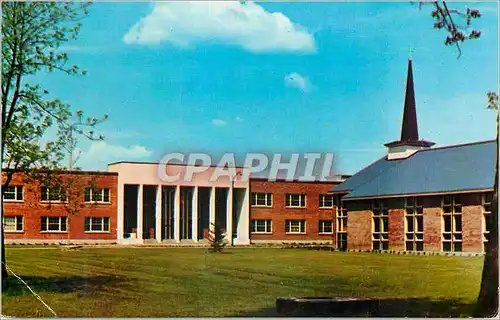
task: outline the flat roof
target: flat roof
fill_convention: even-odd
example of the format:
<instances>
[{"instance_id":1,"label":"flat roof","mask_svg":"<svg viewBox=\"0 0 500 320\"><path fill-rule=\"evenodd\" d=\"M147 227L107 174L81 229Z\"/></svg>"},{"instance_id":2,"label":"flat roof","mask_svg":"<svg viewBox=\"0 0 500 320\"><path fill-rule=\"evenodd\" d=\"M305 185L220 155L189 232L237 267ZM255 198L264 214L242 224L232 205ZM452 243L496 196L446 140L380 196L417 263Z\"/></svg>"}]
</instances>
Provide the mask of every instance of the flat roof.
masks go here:
<instances>
[{"instance_id":1,"label":"flat roof","mask_svg":"<svg viewBox=\"0 0 500 320\"><path fill-rule=\"evenodd\" d=\"M87 170L70 170L58 169L54 170L44 169L20 170L16 170L5 168L1 171L4 172L10 172L14 171L16 173L21 173L25 172L34 171L41 173L67 174L86 175L86 174L91 175L110 175L114 176L119 174L116 172L103 171Z\"/></svg>"},{"instance_id":2,"label":"flat roof","mask_svg":"<svg viewBox=\"0 0 500 320\"><path fill-rule=\"evenodd\" d=\"M116 161L118 162L113 162L108 164L108 166L114 165L117 164L141 164L154 165L163 164L160 162L151 162L133 161ZM190 165L182 163L170 163L169 161L168 165L183 166L187 166L206 167L208 168L213 167L219 167L216 165L210 165L210 166L194 164L196 165ZM243 169L246 167L240 166L229 166L232 168L238 168Z\"/></svg>"}]
</instances>

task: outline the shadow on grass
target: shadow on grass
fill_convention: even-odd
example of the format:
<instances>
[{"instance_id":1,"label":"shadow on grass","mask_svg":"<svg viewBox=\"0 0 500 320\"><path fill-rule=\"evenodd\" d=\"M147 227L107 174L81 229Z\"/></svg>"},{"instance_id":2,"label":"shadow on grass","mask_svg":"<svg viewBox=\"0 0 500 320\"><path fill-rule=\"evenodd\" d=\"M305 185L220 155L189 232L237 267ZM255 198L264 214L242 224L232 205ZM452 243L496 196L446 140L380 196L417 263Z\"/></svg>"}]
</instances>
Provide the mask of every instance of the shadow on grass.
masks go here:
<instances>
[{"instance_id":1,"label":"shadow on grass","mask_svg":"<svg viewBox=\"0 0 500 320\"><path fill-rule=\"evenodd\" d=\"M221 251L210 251L210 249L207 249L206 252L208 254L213 254L226 255L230 255L234 253L232 252L231 252L226 249L225 249Z\"/></svg>"},{"instance_id":2,"label":"shadow on grass","mask_svg":"<svg viewBox=\"0 0 500 320\"><path fill-rule=\"evenodd\" d=\"M339 317L470 317L474 308L474 303L467 303L457 300L432 300L429 298L412 298L410 299L380 299L368 308L361 307L353 309L343 308L341 304L332 305L326 304L312 304L306 305L302 304L288 310L281 310L278 312L276 307L272 308L265 308L250 312L246 312L236 315L239 317Z\"/></svg>"},{"instance_id":3,"label":"shadow on grass","mask_svg":"<svg viewBox=\"0 0 500 320\"><path fill-rule=\"evenodd\" d=\"M438 300L427 298L413 298L411 299L383 299L379 301L378 309L374 316L385 317L466 317L471 316L475 306L475 303L466 303L460 300L452 299Z\"/></svg>"},{"instance_id":4,"label":"shadow on grass","mask_svg":"<svg viewBox=\"0 0 500 320\"><path fill-rule=\"evenodd\" d=\"M116 284L124 281L127 279L121 277L107 276L91 276L87 277L81 276L61 276L53 277L31 276L19 276L37 293L45 292L58 293L68 293L77 292L80 294L88 294L103 289L107 286ZM31 294L24 284L20 282L16 277L9 276L2 285L2 294L6 296L19 296Z\"/></svg>"},{"instance_id":5,"label":"shadow on grass","mask_svg":"<svg viewBox=\"0 0 500 320\"><path fill-rule=\"evenodd\" d=\"M272 307L268 308L264 308L259 310L241 313L235 316L238 317L282 317L286 316L279 313L278 313L275 307Z\"/></svg>"}]
</instances>

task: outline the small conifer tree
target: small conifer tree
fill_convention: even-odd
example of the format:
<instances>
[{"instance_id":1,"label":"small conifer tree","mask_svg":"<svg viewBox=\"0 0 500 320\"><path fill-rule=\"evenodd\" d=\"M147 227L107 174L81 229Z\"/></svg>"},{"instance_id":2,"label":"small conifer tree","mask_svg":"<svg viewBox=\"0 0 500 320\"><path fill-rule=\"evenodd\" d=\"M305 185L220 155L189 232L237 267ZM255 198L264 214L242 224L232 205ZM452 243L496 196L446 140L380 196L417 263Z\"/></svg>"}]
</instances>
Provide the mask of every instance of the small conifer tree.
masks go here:
<instances>
[{"instance_id":1,"label":"small conifer tree","mask_svg":"<svg viewBox=\"0 0 500 320\"><path fill-rule=\"evenodd\" d=\"M209 252L212 253L222 252L227 244L226 240L225 239L225 233L220 232L220 231L213 222L212 224L211 222L211 227L209 233L208 240L210 245Z\"/></svg>"}]
</instances>

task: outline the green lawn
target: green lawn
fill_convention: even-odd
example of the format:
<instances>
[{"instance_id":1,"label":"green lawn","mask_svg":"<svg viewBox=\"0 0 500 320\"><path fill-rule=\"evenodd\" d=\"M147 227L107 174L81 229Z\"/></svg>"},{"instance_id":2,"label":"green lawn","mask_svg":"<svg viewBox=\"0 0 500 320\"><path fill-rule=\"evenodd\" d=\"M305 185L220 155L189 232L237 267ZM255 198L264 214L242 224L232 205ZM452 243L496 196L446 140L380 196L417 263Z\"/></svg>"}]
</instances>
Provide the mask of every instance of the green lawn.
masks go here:
<instances>
[{"instance_id":1,"label":"green lawn","mask_svg":"<svg viewBox=\"0 0 500 320\"><path fill-rule=\"evenodd\" d=\"M211 254L200 248L84 248L73 251L65 251L58 248L19 248L7 247L7 263L12 270L26 280L60 316L84 317L179 316L234 316L273 315L276 296L358 296L412 299L395 308L399 311L388 315L404 315L465 316L470 315L479 287L483 257L408 256L384 254L331 252L300 249L252 248L228 249L223 254ZM23 317L52 315L12 277L8 280L11 287L2 294L2 315Z\"/></svg>"}]
</instances>

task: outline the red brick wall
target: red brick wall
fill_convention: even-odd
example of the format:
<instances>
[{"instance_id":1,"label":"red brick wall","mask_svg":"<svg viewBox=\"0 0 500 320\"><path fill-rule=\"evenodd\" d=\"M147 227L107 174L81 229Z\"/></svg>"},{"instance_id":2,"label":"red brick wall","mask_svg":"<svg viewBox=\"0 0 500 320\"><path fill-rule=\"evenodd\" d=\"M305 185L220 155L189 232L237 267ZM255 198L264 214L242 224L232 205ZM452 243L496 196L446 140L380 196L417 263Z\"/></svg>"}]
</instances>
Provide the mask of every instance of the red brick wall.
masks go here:
<instances>
[{"instance_id":1,"label":"red brick wall","mask_svg":"<svg viewBox=\"0 0 500 320\"><path fill-rule=\"evenodd\" d=\"M441 236L442 228L441 230L442 218L442 209L438 207L438 208L423 208L424 216L424 251L441 251Z\"/></svg>"},{"instance_id":2,"label":"red brick wall","mask_svg":"<svg viewBox=\"0 0 500 320\"><path fill-rule=\"evenodd\" d=\"M18 185L24 185L24 200L20 202L4 202L4 216L23 216L24 224L23 232L5 232L6 239L44 239L48 240L63 239L77 239L110 240L116 239L117 185L117 174L92 172L79 172L75 173L56 174L56 176L61 185L67 186L69 195L67 203L41 203L40 183L28 179L22 174L15 174L10 184L11 186ZM84 204L83 193L84 188L91 186L98 188L110 188L110 204ZM68 232L41 232L41 216L68 216ZM84 232L84 217L110 217L110 232ZM2 184L6 178L4 174Z\"/></svg>"},{"instance_id":3,"label":"red brick wall","mask_svg":"<svg viewBox=\"0 0 500 320\"><path fill-rule=\"evenodd\" d=\"M405 250L405 213L404 209L389 209L389 250Z\"/></svg>"},{"instance_id":4,"label":"red brick wall","mask_svg":"<svg viewBox=\"0 0 500 320\"><path fill-rule=\"evenodd\" d=\"M369 210L362 210L358 211L348 211L348 249L355 249L372 250L372 212Z\"/></svg>"},{"instance_id":5,"label":"red brick wall","mask_svg":"<svg viewBox=\"0 0 500 320\"><path fill-rule=\"evenodd\" d=\"M333 241L335 237L335 208L325 209L319 207L319 194L327 194L330 189L338 183L327 182L293 182L279 181L273 182L255 179L250 179L250 192L273 193L273 199L272 207L259 207L251 206L250 211L250 220L255 219L272 219L272 234L260 234L250 233L251 240L286 240L299 242L304 240L309 241ZM285 207L285 198L288 193L306 194L306 208L289 208ZM285 220L306 220L306 234L287 234L285 231ZM321 234L318 232L319 224L319 220L333 220L333 234Z\"/></svg>"},{"instance_id":6,"label":"red brick wall","mask_svg":"<svg viewBox=\"0 0 500 320\"><path fill-rule=\"evenodd\" d=\"M480 194L469 194L461 196L460 201L462 204L462 220L463 252L482 252L482 219L483 211ZM369 201L348 201L348 248L351 249L371 249L371 214ZM423 198L424 226L424 251L441 251L442 243L441 237L442 233L442 219L441 196L428 196ZM405 228L404 211L402 208L403 201L390 200L386 202L389 209L389 250L405 250L405 236L404 232Z\"/></svg>"},{"instance_id":7,"label":"red brick wall","mask_svg":"<svg viewBox=\"0 0 500 320\"><path fill-rule=\"evenodd\" d=\"M482 220L483 210L482 206L475 206L464 206L462 209L462 228L463 244L462 250L465 252L482 252Z\"/></svg>"}]
</instances>

